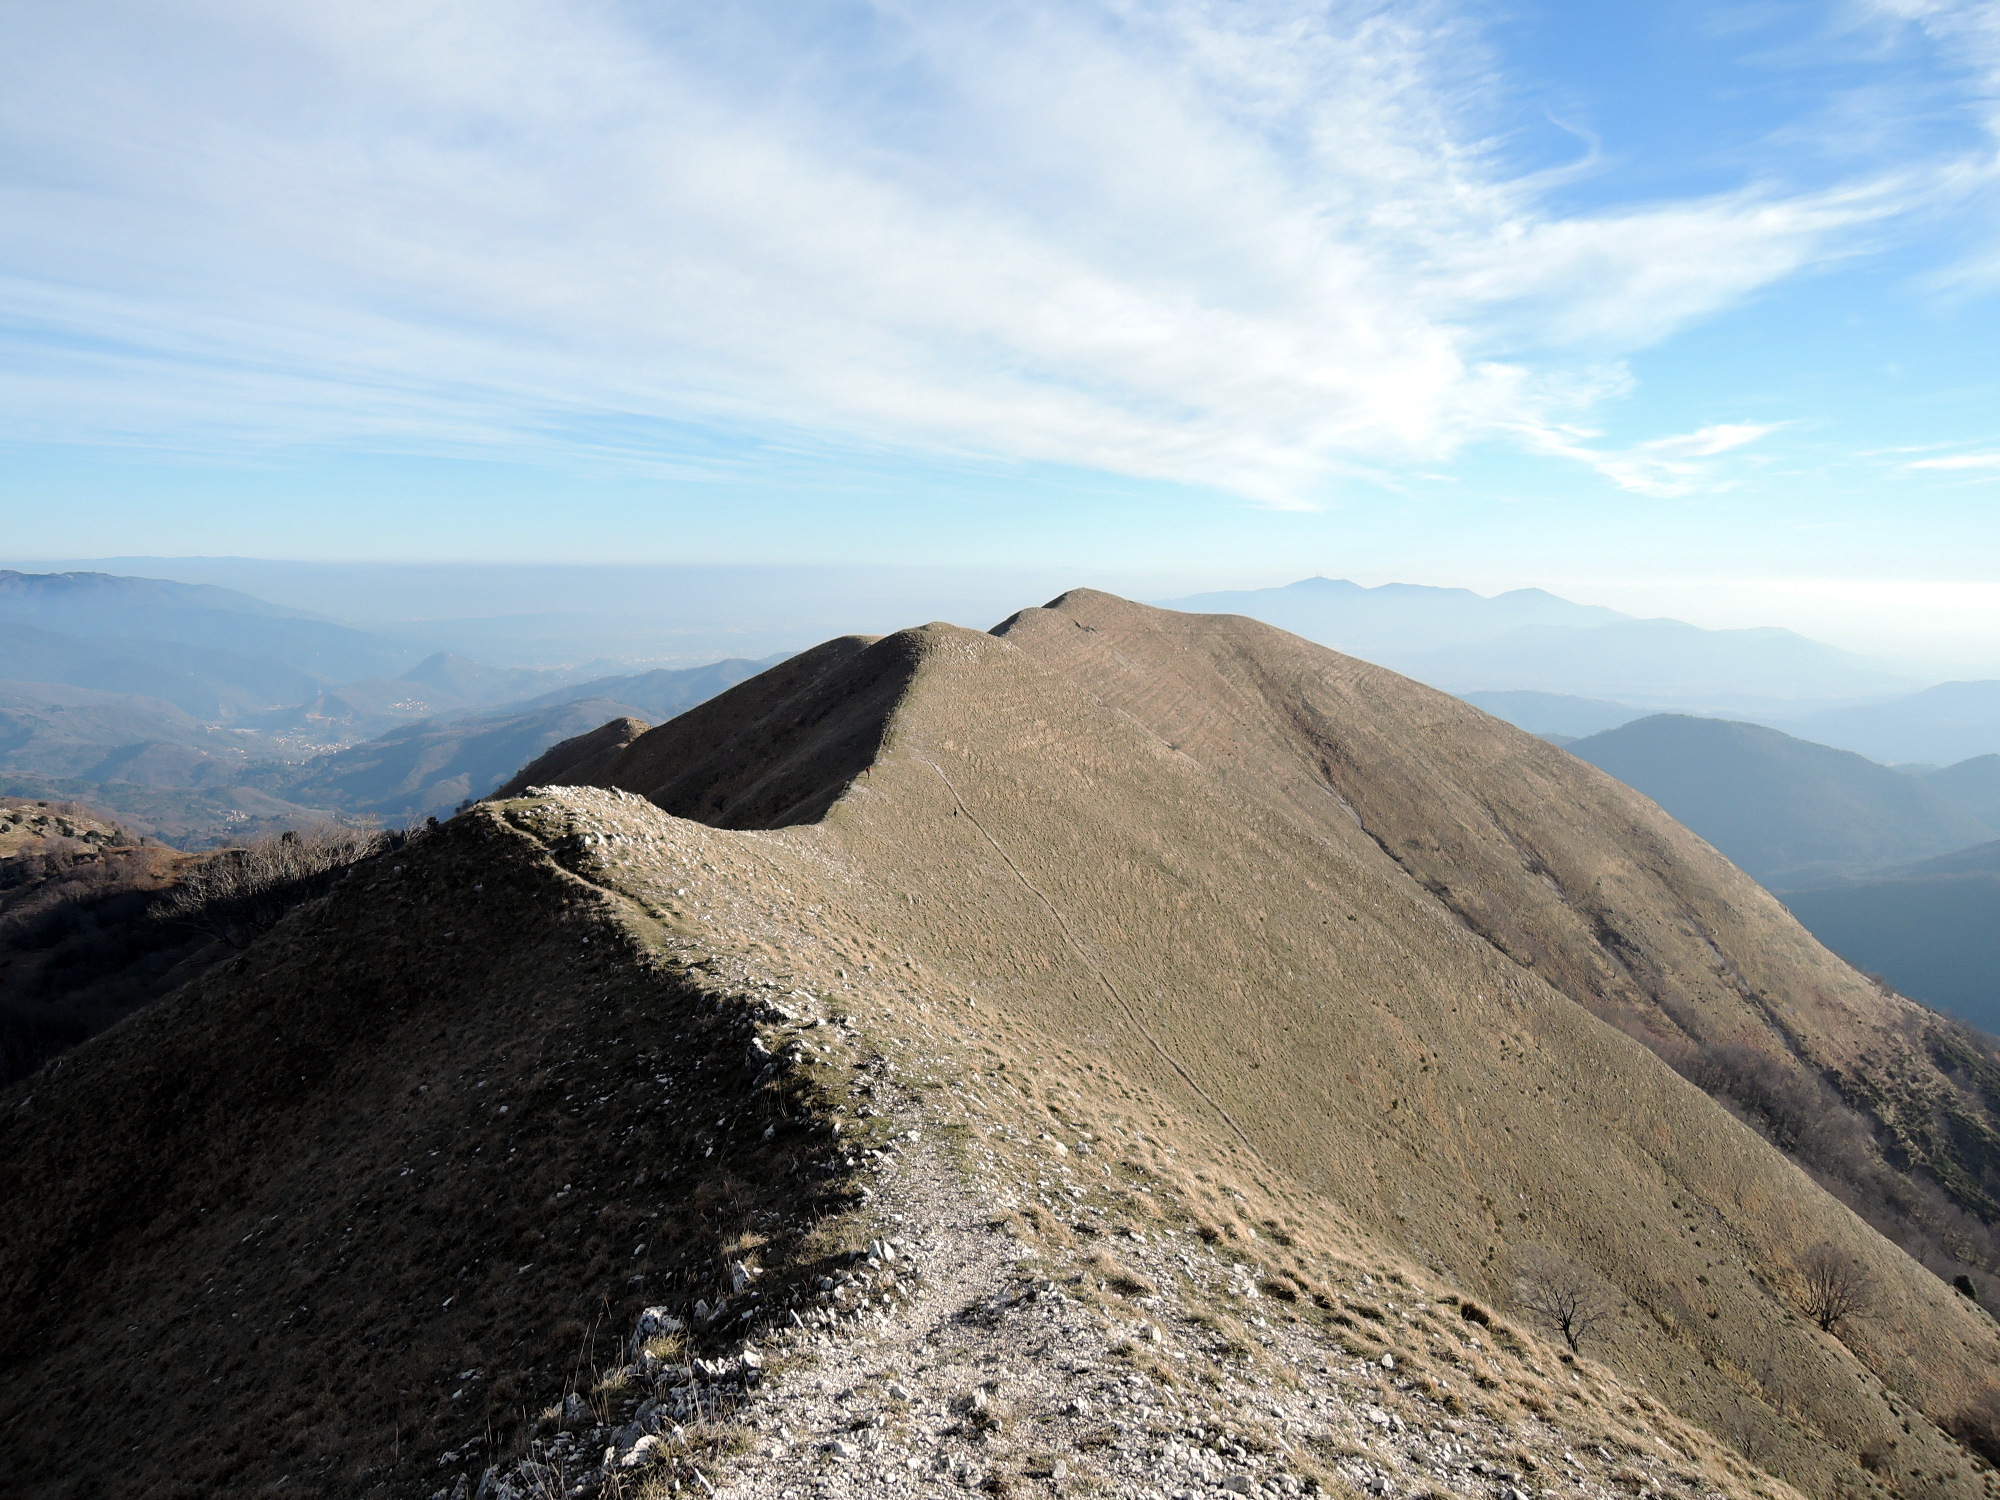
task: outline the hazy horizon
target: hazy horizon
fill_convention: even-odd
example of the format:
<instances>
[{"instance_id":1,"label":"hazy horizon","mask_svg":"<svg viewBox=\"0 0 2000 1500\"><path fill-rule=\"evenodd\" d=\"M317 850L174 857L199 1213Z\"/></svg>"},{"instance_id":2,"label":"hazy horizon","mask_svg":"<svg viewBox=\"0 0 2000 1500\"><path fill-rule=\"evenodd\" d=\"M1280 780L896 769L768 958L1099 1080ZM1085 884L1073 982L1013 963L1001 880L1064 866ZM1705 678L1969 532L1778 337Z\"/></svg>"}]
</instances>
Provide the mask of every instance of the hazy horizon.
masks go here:
<instances>
[{"instance_id":1,"label":"hazy horizon","mask_svg":"<svg viewBox=\"0 0 2000 1500\"><path fill-rule=\"evenodd\" d=\"M1926 681L2000 676L2000 643L1958 633L1887 635L1864 613L1776 589L1724 591L1672 585L1572 587L1534 580L1496 585L1336 572L1123 572L1101 569L648 562L553 563L118 556L0 560L0 567L28 572L93 571L230 587L279 604L380 631L519 618L519 665L601 656L680 663L796 649L841 632L880 633L936 619L981 629L1072 588L1090 587L1155 604L1212 592L1281 588L1310 577L1342 577L1368 588L1394 583L1465 589L1488 598L1521 589L1539 589L1575 603L1608 607L1639 619L1667 618L1718 631L1775 626L1853 653ZM508 634L476 631L452 648L473 656L506 656ZM669 584L680 591L669 601L655 592Z\"/></svg>"},{"instance_id":2,"label":"hazy horizon","mask_svg":"<svg viewBox=\"0 0 2000 1500\"><path fill-rule=\"evenodd\" d=\"M1280 583L1314 573L1501 590L1523 586L1710 627L1780 624L1848 648L1969 663L2000 658L2000 436L1989 352L2000 329L1998 22L1972 0L1797 4L1275 5L736 6L351 5L334 12L87 4L1 15L0 157L13 164L0 235L8 547L28 557L205 556L990 568L1083 581L1174 576L1188 589Z\"/></svg>"}]
</instances>

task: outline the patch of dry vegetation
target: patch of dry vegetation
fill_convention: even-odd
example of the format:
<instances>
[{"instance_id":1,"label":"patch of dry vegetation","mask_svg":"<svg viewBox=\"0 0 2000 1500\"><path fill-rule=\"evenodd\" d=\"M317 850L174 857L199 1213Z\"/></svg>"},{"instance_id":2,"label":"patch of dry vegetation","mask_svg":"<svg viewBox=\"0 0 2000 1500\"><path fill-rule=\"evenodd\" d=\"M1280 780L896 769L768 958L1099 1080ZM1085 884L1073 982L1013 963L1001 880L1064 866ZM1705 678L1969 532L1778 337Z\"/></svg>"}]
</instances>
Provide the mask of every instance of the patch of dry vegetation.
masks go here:
<instances>
[{"instance_id":1,"label":"patch of dry vegetation","mask_svg":"<svg viewBox=\"0 0 2000 1500\"><path fill-rule=\"evenodd\" d=\"M846 1203L823 1100L807 1071L761 1080L743 1070L753 1004L724 978L639 948L604 895L561 874L535 843L484 811L456 821L289 914L261 941L0 1102L0 1194L12 1205L0 1247L0 1294L14 1313L0 1329L0 1413L17 1482L100 1483L127 1493L217 1494L267 1486L288 1472L331 1494L429 1470L448 1440L459 1453L468 1427L501 1445L567 1390L594 1392L644 1303L729 1300L732 1265L750 1256L762 1265L761 1296L835 1252L812 1238L818 1219ZM84 1452L37 1415L49 1388L69 1391L74 1411L123 1411L126 1446Z\"/></svg>"},{"instance_id":2,"label":"patch of dry vegetation","mask_svg":"<svg viewBox=\"0 0 2000 1500\"><path fill-rule=\"evenodd\" d=\"M204 943L189 933L160 929L146 919L162 891L169 889L187 859L175 851L143 842L119 825L79 804L0 798L0 1086L20 1077L189 977L181 968Z\"/></svg>"}]
</instances>

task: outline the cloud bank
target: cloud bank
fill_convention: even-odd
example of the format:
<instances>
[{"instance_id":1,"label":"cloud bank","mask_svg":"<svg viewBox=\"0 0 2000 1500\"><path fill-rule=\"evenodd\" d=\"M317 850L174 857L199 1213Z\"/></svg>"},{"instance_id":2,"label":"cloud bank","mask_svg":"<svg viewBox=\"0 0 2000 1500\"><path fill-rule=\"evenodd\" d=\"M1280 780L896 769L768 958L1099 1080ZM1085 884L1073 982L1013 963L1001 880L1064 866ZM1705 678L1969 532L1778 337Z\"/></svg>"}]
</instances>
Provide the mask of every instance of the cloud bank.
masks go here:
<instances>
[{"instance_id":1,"label":"cloud bank","mask_svg":"<svg viewBox=\"0 0 2000 1500\"><path fill-rule=\"evenodd\" d=\"M1916 192L1900 178L1789 192L1774 186L1590 212L1560 212L1545 178L1506 165L1507 89L1472 22L1452 4L1131 3L625 4L604 0L348 0L336 6L189 0L173 7L84 0L6 12L0 67L0 310L12 347L0 399L15 438L192 446L317 442L684 462L674 425L695 424L763 444L973 455L1214 487L1271 507L1313 506L1354 476L1382 477L1492 439L1581 460L1636 494L1681 494L1759 429L1730 423L1616 452L1595 446L1587 413L1627 384L1621 358L1833 254ZM1946 22L1907 0L1911 24Z\"/></svg>"}]
</instances>

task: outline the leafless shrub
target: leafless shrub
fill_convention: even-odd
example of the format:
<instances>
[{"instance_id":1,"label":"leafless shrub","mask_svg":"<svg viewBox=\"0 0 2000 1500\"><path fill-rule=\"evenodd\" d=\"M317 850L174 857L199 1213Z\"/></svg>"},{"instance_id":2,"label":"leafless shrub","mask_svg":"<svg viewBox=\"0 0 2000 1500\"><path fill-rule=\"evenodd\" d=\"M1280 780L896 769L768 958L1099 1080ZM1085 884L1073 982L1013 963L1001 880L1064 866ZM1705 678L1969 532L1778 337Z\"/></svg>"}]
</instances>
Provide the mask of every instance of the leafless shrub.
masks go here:
<instances>
[{"instance_id":1,"label":"leafless shrub","mask_svg":"<svg viewBox=\"0 0 2000 1500\"><path fill-rule=\"evenodd\" d=\"M1755 1467L1771 1471L1783 1454L1774 1436L1775 1414L1759 1403L1738 1396L1722 1413L1711 1429Z\"/></svg>"},{"instance_id":2,"label":"leafless shrub","mask_svg":"<svg viewBox=\"0 0 2000 1500\"><path fill-rule=\"evenodd\" d=\"M1848 1319L1865 1315L1872 1310L1875 1298L1875 1279L1864 1267L1826 1242L1821 1242L1800 1260L1799 1271L1804 1288L1804 1310L1823 1331L1834 1332Z\"/></svg>"},{"instance_id":3,"label":"leafless shrub","mask_svg":"<svg viewBox=\"0 0 2000 1500\"><path fill-rule=\"evenodd\" d=\"M322 892L352 865L399 844L405 835L333 825L323 825L259 840L242 848L220 850L188 869L156 909L155 915L239 947L270 929L298 903Z\"/></svg>"},{"instance_id":4,"label":"leafless shrub","mask_svg":"<svg viewBox=\"0 0 2000 1500\"><path fill-rule=\"evenodd\" d=\"M1580 1352L1581 1344L1612 1317L1613 1307L1597 1278L1586 1268L1551 1250L1533 1246L1516 1258L1518 1297L1521 1306L1559 1332L1573 1353Z\"/></svg>"}]
</instances>

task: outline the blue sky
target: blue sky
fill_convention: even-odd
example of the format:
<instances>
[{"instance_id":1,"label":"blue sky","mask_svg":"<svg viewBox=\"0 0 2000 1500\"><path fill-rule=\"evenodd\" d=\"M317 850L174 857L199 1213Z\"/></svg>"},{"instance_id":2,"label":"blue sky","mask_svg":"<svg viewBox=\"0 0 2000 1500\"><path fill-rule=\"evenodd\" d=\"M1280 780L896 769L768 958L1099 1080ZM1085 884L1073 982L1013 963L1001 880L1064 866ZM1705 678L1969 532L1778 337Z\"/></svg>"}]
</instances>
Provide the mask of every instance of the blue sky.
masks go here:
<instances>
[{"instance_id":1,"label":"blue sky","mask_svg":"<svg viewBox=\"0 0 2000 1500\"><path fill-rule=\"evenodd\" d=\"M177 555L999 565L1235 585L1323 573L1500 588L1525 584L1712 624L1789 623L1843 643L2000 664L2000 3L1894 0L1843 3L1163 4L626 4L615 0L171 1L0 5L0 512L13 556Z\"/></svg>"}]
</instances>

